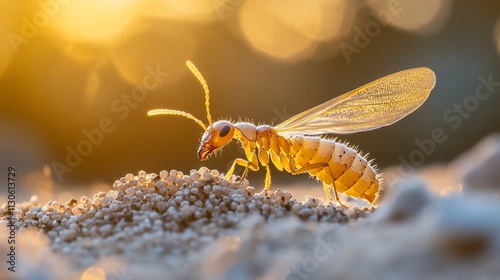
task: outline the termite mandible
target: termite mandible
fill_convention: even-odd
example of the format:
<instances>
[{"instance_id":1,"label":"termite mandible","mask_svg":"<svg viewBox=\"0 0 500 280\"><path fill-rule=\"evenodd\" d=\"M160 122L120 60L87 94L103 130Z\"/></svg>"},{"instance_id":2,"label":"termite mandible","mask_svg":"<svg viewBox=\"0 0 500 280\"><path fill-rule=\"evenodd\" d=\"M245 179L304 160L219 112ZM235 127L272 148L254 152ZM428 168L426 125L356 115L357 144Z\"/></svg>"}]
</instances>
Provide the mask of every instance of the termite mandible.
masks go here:
<instances>
[{"instance_id":1,"label":"termite mandible","mask_svg":"<svg viewBox=\"0 0 500 280\"><path fill-rule=\"evenodd\" d=\"M415 110L427 99L435 84L435 75L433 71L424 67L401 71L381 78L292 117L276 126L262 125L257 126L248 122L232 123L224 119L213 123L209 108L209 88L203 76L191 61L186 61L187 66L200 82L205 92L205 103L208 126L191 114L183 111L167 109L157 109L148 111L148 116L163 115L179 115L193 120L205 130L197 153L200 160L205 160L215 151L222 148L234 138L240 142L245 152L246 159L237 158L226 175L226 180L232 176L236 165L242 165L245 169L241 177L241 181L247 177L249 170L259 171L259 163L266 168L265 188L269 190L271 183L270 160L279 171L285 170L292 174L308 173L322 181L328 200L332 200L329 190L332 190L338 203L345 207L338 197L338 191L354 198L364 199L372 204L381 196L381 175L377 174L375 166L353 148L332 139L319 136L329 134L347 134L370 130L389 125L401 119Z\"/></svg>"}]
</instances>

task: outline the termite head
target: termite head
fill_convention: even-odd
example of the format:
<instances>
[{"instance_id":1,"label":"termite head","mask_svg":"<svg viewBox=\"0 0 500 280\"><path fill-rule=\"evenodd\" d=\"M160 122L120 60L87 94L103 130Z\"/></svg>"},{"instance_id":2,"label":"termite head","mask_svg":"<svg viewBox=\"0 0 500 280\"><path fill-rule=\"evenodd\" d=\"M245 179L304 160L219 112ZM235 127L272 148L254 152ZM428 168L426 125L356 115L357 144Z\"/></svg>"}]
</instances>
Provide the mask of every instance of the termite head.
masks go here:
<instances>
[{"instance_id":1,"label":"termite head","mask_svg":"<svg viewBox=\"0 0 500 280\"><path fill-rule=\"evenodd\" d=\"M148 116L163 115L176 115L185 117L194 121L205 130L201 140L200 146L197 153L200 160L206 160L208 156L218 149L230 142L234 134L234 125L227 121L223 120L212 123L212 120L209 107L209 92L208 85L199 71L191 61L186 61L187 66L199 81L201 84L205 92L205 105L207 116L208 126L191 114L183 111L167 109L157 109L148 111Z\"/></svg>"},{"instance_id":2,"label":"termite head","mask_svg":"<svg viewBox=\"0 0 500 280\"><path fill-rule=\"evenodd\" d=\"M199 160L206 160L209 155L218 149L229 143L232 139L234 134L234 125L228 121L222 120L214 123L208 127L202 137L200 145L197 152Z\"/></svg>"}]
</instances>

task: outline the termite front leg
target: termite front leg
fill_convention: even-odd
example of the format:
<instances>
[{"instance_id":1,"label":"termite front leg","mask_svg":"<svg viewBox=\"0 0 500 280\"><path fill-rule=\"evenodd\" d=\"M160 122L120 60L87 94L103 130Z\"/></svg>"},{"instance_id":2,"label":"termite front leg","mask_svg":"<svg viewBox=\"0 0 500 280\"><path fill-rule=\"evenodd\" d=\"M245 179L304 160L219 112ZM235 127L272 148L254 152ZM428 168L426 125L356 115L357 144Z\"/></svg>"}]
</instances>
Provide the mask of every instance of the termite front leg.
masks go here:
<instances>
[{"instance_id":1,"label":"termite front leg","mask_svg":"<svg viewBox=\"0 0 500 280\"><path fill-rule=\"evenodd\" d=\"M241 158L237 158L233 163L230 169L227 173L225 177L226 180L229 180L233 174L236 166L237 165L245 167L245 169L242 175L241 180L242 181L245 179L248 174L248 169L250 169L254 171L258 171L259 169L258 163L255 161L256 162L251 162L247 160Z\"/></svg>"},{"instance_id":2,"label":"termite front leg","mask_svg":"<svg viewBox=\"0 0 500 280\"><path fill-rule=\"evenodd\" d=\"M234 172L236 165L239 165L245 167L244 171L241 178L241 182L247 177L248 173L248 168L254 171L258 171L259 167L256 152L256 147L255 142L251 142L245 139L240 139L241 142L244 149L247 160L240 158L235 159L230 169L227 173L225 177L226 181L230 179Z\"/></svg>"},{"instance_id":3,"label":"termite front leg","mask_svg":"<svg viewBox=\"0 0 500 280\"><path fill-rule=\"evenodd\" d=\"M231 177L233 175L236 164L241 165L239 166L244 166L246 167L248 161L243 160L245 159L237 158L233 163L231 167L227 173L225 177L226 180L229 180Z\"/></svg>"}]
</instances>

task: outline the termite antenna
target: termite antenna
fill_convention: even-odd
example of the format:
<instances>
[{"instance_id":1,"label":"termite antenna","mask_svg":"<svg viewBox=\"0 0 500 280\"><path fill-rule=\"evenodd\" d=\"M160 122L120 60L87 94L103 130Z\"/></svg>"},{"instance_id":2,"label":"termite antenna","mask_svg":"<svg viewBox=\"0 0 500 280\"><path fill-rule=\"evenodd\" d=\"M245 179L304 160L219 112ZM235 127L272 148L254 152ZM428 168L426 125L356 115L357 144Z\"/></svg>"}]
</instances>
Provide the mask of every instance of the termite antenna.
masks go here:
<instances>
[{"instance_id":1,"label":"termite antenna","mask_svg":"<svg viewBox=\"0 0 500 280\"><path fill-rule=\"evenodd\" d=\"M164 115L177 115L185 117L193 120L198 124L205 130L207 129L206 125L200 120L195 117L191 114L183 111L167 109L155 109L147 112L148 117L149 116Z\"/></svg>"},{"instance_id":2,"label":"termite antenna","mask_svg":"<svg viewBox=\"0 0 500 280\"><path fill-rule=\"evenodd\" d=\"M201 84L205 92L205 104L207 115L207 119L210 127L212 127L212 120L209 107L209 89L207 84L205 80L200 72L192 62L188 60L187 62L186 60L186 64L190 71L191 71ZM213 130L213 128L210 129Z\"/></svg>"},{"instance_id":3,"label":"termite antenna","mask_svg":"<svg viewBox=\"0 0 500 280\"><path fill-rule=\"evenodd\" d=\"M200 72L192 62L188 60L186 64L189 69L195 76L201 84L205 92L205 104L207 115L208 122L212 132L213 132L212 124L212 120L209 108L209 89L207 84ZM164 109L155 109L147 112L147 116L166 115L176 115L185 117L195 121L199 125L205 130L207 129L207 126L200 120L195 117L191 114L183 111L178 110Z\"/></svg>"}]
</instances>

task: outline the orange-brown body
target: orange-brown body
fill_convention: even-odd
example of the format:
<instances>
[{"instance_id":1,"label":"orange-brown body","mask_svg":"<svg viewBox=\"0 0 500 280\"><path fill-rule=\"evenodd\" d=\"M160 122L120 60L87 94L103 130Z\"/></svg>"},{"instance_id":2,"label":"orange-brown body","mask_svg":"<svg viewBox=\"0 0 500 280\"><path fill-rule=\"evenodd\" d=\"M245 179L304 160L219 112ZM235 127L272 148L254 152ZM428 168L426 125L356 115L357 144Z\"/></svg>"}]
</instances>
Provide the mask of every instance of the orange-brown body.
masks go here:
<instances>
[{"instance_id":1,"label":"orange-brown body","mask_svg":"<svg viewBox=\"0 0 500 280\"><path fill-rule=\"evenodd\" d=\"M282 171L283 169L292 174L308 173L323 182L327 196L331 198L329 194L330 188L337 191L356 198L362 198L373 204L378 198L380 193L380 183L374 167L360 154L356 150L334 140L313 136L294 135L290 138L280 135L271 127L266 125L257 127L249 123L236 123L234 137L240 141L245 150L249 168L253 170L259 170L257 159L268 171L265 185L268 189L270 185L269 164L270 160L278 170ZM232 169L227 173L230 177L234 169L234 164ZM244 159L239 159L239 163L244 163Z\"/></svg>"}]
</instances>

